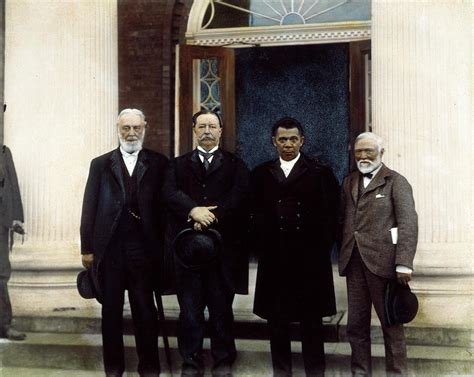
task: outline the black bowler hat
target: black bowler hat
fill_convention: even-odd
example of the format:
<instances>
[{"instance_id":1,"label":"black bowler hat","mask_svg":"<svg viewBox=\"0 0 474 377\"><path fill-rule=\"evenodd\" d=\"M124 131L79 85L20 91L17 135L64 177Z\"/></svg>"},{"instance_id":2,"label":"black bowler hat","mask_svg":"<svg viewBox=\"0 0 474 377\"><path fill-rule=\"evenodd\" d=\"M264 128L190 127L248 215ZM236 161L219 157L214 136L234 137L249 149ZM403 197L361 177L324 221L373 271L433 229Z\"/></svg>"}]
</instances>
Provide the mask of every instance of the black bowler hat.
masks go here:
<instances>
[{"instance_id":1,"label":"black bowler hat","mask_svg":"<svg viewBox=\"0 0 474 377\"><path fill-rule=\"evenodd\" d=\"M186 269L195 270L203 269L209 266L217 260L222 246L222 238L219 232L214 229L208 229L201 231L197 231L191 228L187 228L178 233L173 242L175 257L179 264Z\"/></svg>"},{"instance_id":2,"label":"black bowler hat","mask_svg":"<svg viewBox=\"0 0 474 377\"><path fill-rule=\"evenodd\" d=\"M408 285L399 284L394 278L387 283L385 291L385 296L384 300L385 308L385 319L388 326L399 324L407 323L413 320L417 313L419 304L416 295L413 293Z\"/></svg>"},{"instance_id":3,"label":"black bowler hat","mask_svg":"<svg viewBox=\"0 0 474 377\"><path fill-rule=\"evenodd\" d=\"M95 298L98 302L102 303L102 298L97 287L97 284L95 284L95 280L93 276L93 273L91 269L87 269L80 272L79 273L76 280L78 292L79 292L80 296L86 299L91 299Z\"/></svg>"}]
</instances>

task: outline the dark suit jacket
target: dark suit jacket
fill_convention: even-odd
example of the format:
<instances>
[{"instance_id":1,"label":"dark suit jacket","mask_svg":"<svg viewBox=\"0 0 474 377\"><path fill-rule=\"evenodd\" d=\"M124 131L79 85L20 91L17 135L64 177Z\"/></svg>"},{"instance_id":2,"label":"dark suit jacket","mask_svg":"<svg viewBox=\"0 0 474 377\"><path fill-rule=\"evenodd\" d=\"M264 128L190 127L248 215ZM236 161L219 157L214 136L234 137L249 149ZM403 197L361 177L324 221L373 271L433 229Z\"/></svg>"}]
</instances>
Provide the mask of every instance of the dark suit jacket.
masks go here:
<instances>
[{"instance_id":1,"label":"dark suit jacket","mask_svg":"<svg viewBox=\"0 0 474 377\"><path fill-rule=\"evenodd\" d=\"M339 261L339 270L341 275L345 275L347 266L355 243L357 243L362 259L371 272L381 277L390 278L395 277L395 265L402 265L413 268L413 261L417 244L418 229L417 216L411 186L403 176L383 165L381 169L368 185L362 195L358 199L359 181L362 175L357 171L352 173L344 179L342 192L341 205L342 244ZM394 246L391 236L390 229L398 226L398 243Z\"/></svg>"},{"instance_id":2,"label":"dark suit jacket","mask_svg":"<svg viewBox=\"0 0 474 377\"><path fill-rule=\"evenodd\" d=\"M224 245L219 261L225 279L232 292L244 294L248 291L248 255L241 242L245 238L246 220L246 210L249 186L248 170L243 161L231 153L218 149L215 153L208 171L205 170L196 150L176 158L170 162L163 189L164 198L170 213L166 234L165 260L166 270L170 274L166 281L175 282L173 252L172 243L178 232L193 225L188 221L188 215L192 208L199 206L206 206L217 205L217 209L213 211L219 221L212 226L221 233ZM173 292L175 287L169 287Z\"/></svg>"},{"instance_id":3,"label":"dark suit jacket","mask_svg":"<svg viewBox=\"0 0 474 377\"><path fill-rule=\"evenodd\" d=\"M279 159L267 162L255 168L251 175L253 198L253 211L256 223L257 238L256 243L259 260L255 295L254 312L262 318L298 321L307 318L329 316L336 312L331 260L330 256L335 237L339 188L337 181L330 169L302 154L286 179L281 169Z\"/></svg>"},{"instance_id":4,"label":"dark suit jacket","mask_svg":"<svg viewBox=\"0 0 474 377\"><path fill-rule=\"evenodd\" d=\"M23 209L17 177L10 149L5 146L1 146L0 153L0 226L11 228L13 220L24 221Z\"/></svg>"},{"instance_id":5,"label":"dark suit jacket","mask_svg":"<svg viewBox=\"0 0 474 377\"><path fill-rule=\"evenodd\" d=\"M90 253L94 254L94 264L98 266L112 240L123 210L125 201L125 194L124 181L122 177L121 162L122 156L118 148L92 160L84 196L80 231L81 237L81 254ZM138 184L138 203L143 226L143 230L147 240L147 248L149 253L154 253L159 264L162 259L162 230L161 221L163 214L161 192L167 161L165 156L144 148L139 154L136 167Z\"/></svg>"}]
</instances>

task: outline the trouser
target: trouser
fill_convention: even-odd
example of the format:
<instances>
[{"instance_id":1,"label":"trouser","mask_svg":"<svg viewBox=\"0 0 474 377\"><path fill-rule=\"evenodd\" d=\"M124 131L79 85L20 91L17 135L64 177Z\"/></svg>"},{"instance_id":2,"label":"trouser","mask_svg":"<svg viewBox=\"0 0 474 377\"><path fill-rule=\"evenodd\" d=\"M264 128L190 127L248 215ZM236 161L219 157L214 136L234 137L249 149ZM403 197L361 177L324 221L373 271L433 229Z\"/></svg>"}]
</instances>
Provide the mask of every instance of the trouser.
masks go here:
<instances>
[{"instance_id":1,"label":"trouser","mask_svg":"<svg viewBox=\"0 0 474 377\"><path fill-rule=\"evenodd\" d=\"M321 318L313 318L300 321L300 330L302 345L302 353L306 376L324 376L325 366L324 343L323 328ZM269 320L268 324L270 332L270 341L273 370L274 376L292 376L291 346L289 326L289 321L273 320Z\"/></svg>"},{"instance_id":2,"label":"trouser","mask_svg":"<svg viewBox=\"0 0 474 377\"><path fill-rule=\"evenodd\" d=\"M214 265L204 270L195 271L180 269L178 273L178 290L177 295L180 307L180 312L178 328L178 347L183 360L183 371L187 369L194 369L201 372L203 367L200 355L202 350L205 328L205 322L204 309L208 307L209 317L209 326L211 346L211 352L214 363L214 369L231 366L235 359L236 355L235 341L232 330L233 322L233 316L232 305L234 296L225 283L218 267Z\"/></svg>"},{"instance_id":3,"label":"trouser","mask_svg":"<svg viewBox=\"0 0 474 377\"><path fill-rule=\"evenodd\" d=\"M135 336L137 354L139 359L138 368L139 374L159 375L160 367L158 351L158 330L157 313L154 302L153 289L154 268L151 258L140 244L129 244L109 251L104 258L101 268L104 296L102 310L102 328L104 364L106 373L121 375L124 371L123 317L124 291L128 289L128 294L131 310Z\"/></svg>"},{"instance_id":4,"label":"trouser","mask_svg":"<svg viewBox=\"0 0 474 377\"><path fill-rule=\"evenodd\" d=\"M384 313L384 291L388 279L373 274L364 264L357 248L354 248L347 270L348 315L347 334L352 349L351 366L352 375L371 376L371 340L370 336L371 308L373 304L382 326L385 347L386 369L389 375L402 375L407 373L406 346L403 325L397 325L389 327L385 324Z\"/></svg>"},{"instance_id":5,"label":"trouser","mask_svg":"<svg viewBox=\"0 0 474 377\"><path fill-rule=\"evenodd\" d=\"M11 324L12 320L12 309L8 289L8 284L11 274L11 267L9 259L9 252L8 241L9 229L3 226L0 226L0 333L5 332Z\"/></svg>"}]
</instances>

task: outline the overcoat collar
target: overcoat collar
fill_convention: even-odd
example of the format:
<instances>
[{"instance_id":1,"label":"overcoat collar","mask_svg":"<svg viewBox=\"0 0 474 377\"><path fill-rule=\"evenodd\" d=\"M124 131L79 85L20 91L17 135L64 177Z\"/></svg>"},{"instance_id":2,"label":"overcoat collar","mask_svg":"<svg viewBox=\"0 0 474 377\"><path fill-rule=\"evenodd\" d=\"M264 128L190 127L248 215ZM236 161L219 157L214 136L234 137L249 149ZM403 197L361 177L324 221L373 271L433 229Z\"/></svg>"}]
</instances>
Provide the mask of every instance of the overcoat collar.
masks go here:
<instances>
[{"instance_id":1,"label":"overcoat collar","mask_svg":"<svg viewBox=\"0 0 474 377\"><path fill-rule=\"evenodd\" d=\"M308 170L308 162L304 154L301 153L300 157L293 167L287 178L285 176L281 167L281 163L279 158L275 159L272 165L270 170L272 174L276 181L280 184L289 184L294 181L298 178Z\"/></svg>"},{"instance_id":2,"label":"overcoat collar","mask_svg":"<svg viewBox=\"0 0 474 377\"><path fill-rule=\"evenodd\" d=\"M368 186L367 186L362 194L362 196L368 193L385 184L387 177L391 175L391 170L382 163L382 167L378 173L370 182ZM359 195L358 193L361 176L360 172L356 170L353 174L351 181L351 192L354 203L357 203Z\"/></svg>"},{"instance_id":3,"label":"overcoat collar","mask_svg":"<svg viewBox=\"0 0 474 377\"><path fill-rule=\"evenodd\" d=\"M204 168L203 164L200 159L196 148L190 155L190 161L192 170L195 175L198 179L202 179L203 177L207 177L211 175L220 168L223 163L224 159L224 155L219 147L214 153L214 155L207 171Z\"/></svg>"}]
</instances>

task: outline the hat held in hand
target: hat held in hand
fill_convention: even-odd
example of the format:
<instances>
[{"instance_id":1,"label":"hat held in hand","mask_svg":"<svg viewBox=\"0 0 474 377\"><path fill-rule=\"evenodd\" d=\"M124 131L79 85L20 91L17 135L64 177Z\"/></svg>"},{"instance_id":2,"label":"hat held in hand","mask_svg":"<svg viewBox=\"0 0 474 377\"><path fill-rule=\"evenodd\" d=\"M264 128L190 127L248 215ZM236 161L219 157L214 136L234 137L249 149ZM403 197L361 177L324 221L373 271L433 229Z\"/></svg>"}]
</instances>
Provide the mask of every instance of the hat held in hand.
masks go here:
<instances>
[{"instance_id":1,"label":"hat held in hand","mask_svg":"<svg viewBox=\"0 0 474 377\"><path fill-rule=\"evenodd\" d=\"M388 281L385 291L384 303L385 305L385 319L388 326L392 326L398 324L408 323L414 319L417 313L419 304L416 295L413 293L408 285L403 285L398 283L397 280L393 279Z\"/></svg>"},{"instance_id":2,"label":"hat held in hand","mask_svg":"<svg viewBox=\"0 0 474 377\"><path fill-rule=\"evenodd\" d=\"M77 276L76 282L77 284L77 289L81 297L87 299L91 299L95 298L98 302L102 303L102 298L94 279L93 272L91 269L81 270Z\"/></svg>"},{"instance_id":3,"label":"hat held in hand","mask_svg":"<svg viewBox=\"0 0 474 377\"><path fill-rule=\"evenodd\" d=\"M174 254L177 261L180 265L186 269L195 270L203 269L209 266L217 260L222 246L222 239L220 233L214 229L208 229L201 231L197 231L191 228L186 228L177 235L173 243L174 249Z\"/></svg>"}]
</instances>

